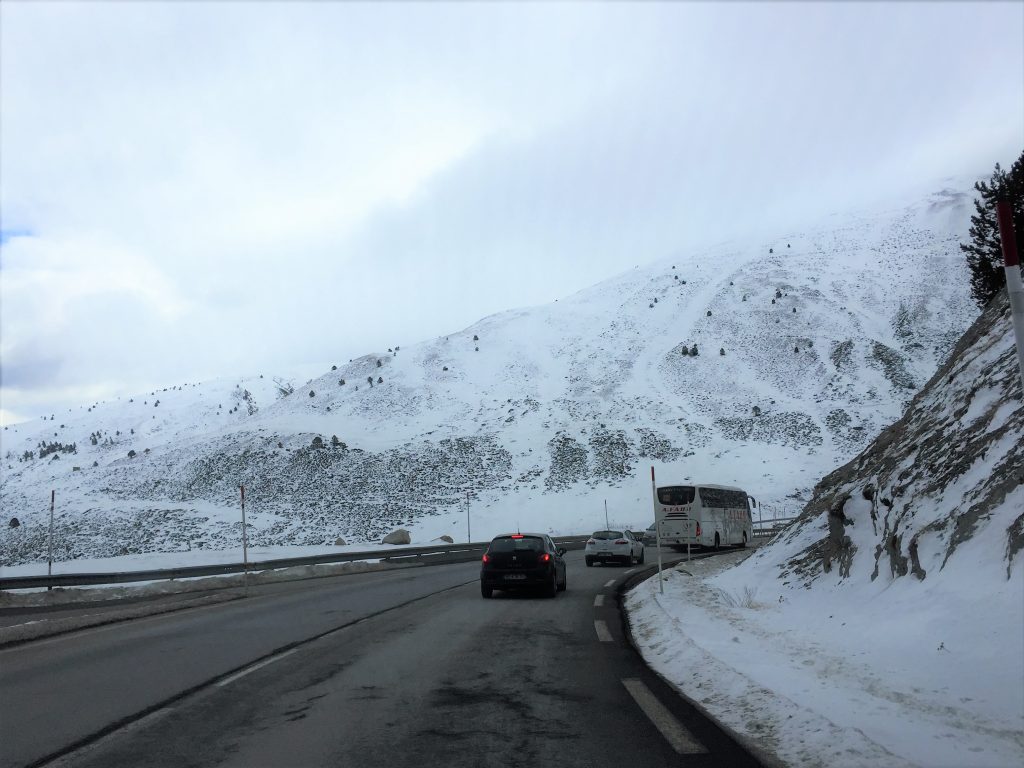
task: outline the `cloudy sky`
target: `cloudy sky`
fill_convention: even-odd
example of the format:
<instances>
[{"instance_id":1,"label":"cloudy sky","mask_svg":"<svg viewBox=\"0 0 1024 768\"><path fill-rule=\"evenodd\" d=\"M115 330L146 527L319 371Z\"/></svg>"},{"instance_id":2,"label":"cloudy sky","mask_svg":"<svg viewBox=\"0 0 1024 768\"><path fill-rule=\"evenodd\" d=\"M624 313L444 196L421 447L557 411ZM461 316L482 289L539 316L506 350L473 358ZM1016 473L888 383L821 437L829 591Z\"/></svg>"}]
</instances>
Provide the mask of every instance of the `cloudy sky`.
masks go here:
<instances>
[{"instance_id":1,"label":"cloudy sky","mask_svg":"<svg viewBox=\"0 0 1024 768\"><path fill-rule=\"evenodd\" d=\"M986 174L997 160L1008 165L1024 148L1024 3L476 4L10 2L0 4L0 417L6 424L107 397L222 375L303 371L460 329L491 312L553 300L642 263L705 244L793 226L947 176Z\"/></svg>"}]
</instances>

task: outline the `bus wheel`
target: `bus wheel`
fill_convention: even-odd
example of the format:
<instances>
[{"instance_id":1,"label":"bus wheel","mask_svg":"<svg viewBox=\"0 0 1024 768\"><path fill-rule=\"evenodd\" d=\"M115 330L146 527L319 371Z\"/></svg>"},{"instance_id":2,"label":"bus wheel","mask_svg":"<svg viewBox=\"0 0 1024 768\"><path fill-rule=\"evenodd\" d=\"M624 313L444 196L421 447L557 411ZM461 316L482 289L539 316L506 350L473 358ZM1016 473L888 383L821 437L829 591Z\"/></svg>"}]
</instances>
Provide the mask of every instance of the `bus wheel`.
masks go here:
<instances>
[{"instance_id":1,"label":"bus wheel","mask_svg":"<svg viewBox=\"0 0 1024 768\"><path fill-rule=\"evenodd\" d=\"M718 533L716 531L714 542L714 549L719 551L720 547L720 537Z\"/></svg>"}]
</instances>

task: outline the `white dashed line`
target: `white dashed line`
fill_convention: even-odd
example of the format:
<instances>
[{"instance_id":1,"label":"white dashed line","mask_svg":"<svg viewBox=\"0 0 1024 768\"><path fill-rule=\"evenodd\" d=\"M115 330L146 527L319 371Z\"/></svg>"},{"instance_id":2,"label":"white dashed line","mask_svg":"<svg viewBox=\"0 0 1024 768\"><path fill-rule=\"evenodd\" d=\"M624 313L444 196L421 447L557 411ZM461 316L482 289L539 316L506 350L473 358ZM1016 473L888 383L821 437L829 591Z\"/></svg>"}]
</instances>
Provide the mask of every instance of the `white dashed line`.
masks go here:
<instances>
[{"instance_id":1,"label":"white dashed line","mask_svg":"<svg viewBox=\"0 0 1024 768\"><path fill-rule=\"evenodd\" d=\"M604 603L604 594L596 594L594 600L594 608L602 607Z\"/></svg>"},{"instance_id":2,"label":"white dashed line","mask_svg":"<svg viewBox=\"0 0 1024 768\"><path fill-rule=\"evenodd\" d=\"M594 622L595 630L599 640L602 642L612 642L613 638L608 629L606 622L602 620L595 620Z\"/></svg>"},{"instance_id":3,"label":"white dashed line","mask_svg":"<svg viewBox=\"0 0 1024 768\"><path fill-rule=\"evenodd\" d=\"M605 588L609 588L613 586L616 582L616 579L612 579L607 582L606 582L604 586Z\"/></svg>"},{"instance_id":4,"label":"white dashed line","mask_svg":"<svg viewBox=\"0 0 1024 768\"><path fill-rule=\"evenodd\" d=\"M630 569L625 571L623 575L629 575L633 573L637 570L636 568L632 568Z\"/></svg>"},{"instance_id":5,"label":"white dashed line","mask_svg":"<svg viewBox=\"0 0 1024 768\"><path fill-rule=\"evenodd\" d=\"M252 665L227 678L216 683L216 686L221 687L225 686L259 669L282 659L298 650L298 648L292 648L292 649Z\"/></svg>"},{"instance_id":6,"label":"white dashed line","mask_svg":"<svg viewBox=\"0 0 1024 768\"><path fill-rule=\"evenodd\" d=\"M627 690L650 720L678 754L693 754L706 753L707 751L693 736L669 711L640 679L631 678L621 680Z\"/></svg>"}]
</instances>

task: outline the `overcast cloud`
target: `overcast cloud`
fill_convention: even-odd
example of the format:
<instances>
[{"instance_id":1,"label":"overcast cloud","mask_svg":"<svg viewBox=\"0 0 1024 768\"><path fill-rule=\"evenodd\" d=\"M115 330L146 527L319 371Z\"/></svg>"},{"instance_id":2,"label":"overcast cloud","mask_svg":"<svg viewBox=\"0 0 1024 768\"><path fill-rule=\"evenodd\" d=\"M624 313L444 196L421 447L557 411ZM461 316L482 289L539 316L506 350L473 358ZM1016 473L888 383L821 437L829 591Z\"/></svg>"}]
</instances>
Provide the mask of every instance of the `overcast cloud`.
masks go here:
<instances>
[{"instance_id":1,"label":"overcast cloud","mask_svg":"<svg viewBox=\"0 0 1024 768\"><path fill-rule=\"evenodd\" d=\"M2 3L0 19L0 419L11 422L121 394L220 375L281 372L315 363L326 366L361 354L454 331L494 311L552 301L638 264L711 242L776 231L944 177L987 174L996 160L1008 164L1024 149L1024 5L1018 3L574 4L136 3Z\"/></svg>"}]
</instances>

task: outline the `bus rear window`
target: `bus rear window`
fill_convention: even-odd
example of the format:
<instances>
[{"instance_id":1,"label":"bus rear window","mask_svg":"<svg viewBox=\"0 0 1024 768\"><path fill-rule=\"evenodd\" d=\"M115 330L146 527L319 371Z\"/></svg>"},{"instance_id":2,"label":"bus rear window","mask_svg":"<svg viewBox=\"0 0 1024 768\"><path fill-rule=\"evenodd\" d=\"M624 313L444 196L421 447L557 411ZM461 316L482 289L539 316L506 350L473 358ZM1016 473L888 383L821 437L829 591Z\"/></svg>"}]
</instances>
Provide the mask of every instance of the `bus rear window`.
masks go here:
<instances>
[{"instance_id":1,"label":"bus rear window","mask_svg":"<svg viewBox=\"0 0 1024 768\"><path fill-rule=\"evenodd\" d=\"M657 495L660 503L664 505L680 505L691 504L694 500L695 494L695 490L693 486L666 486L657 489Z\"/></svg>"}]
</instances>

